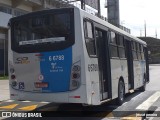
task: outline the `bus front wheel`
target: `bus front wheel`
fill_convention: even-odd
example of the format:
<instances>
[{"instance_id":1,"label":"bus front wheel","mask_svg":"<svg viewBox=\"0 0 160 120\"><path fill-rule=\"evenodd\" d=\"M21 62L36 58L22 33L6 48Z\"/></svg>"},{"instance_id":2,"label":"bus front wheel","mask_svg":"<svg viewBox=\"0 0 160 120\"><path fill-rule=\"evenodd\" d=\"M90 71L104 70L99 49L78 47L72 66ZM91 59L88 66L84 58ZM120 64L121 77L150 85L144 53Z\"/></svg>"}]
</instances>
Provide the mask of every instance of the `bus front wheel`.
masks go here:
<instances>
[{"instance_id":1,"label":"bus front wheel","mask_svg":"<svg viewBox=\"0 0 160 120\"><path fill-rule=\"evenodd\" d=\"M124 101L125 93L125 89L124 82L121 80L120 79L118 86L118 92L117 105L122 105Z\"/></svg>"}]
</instances>

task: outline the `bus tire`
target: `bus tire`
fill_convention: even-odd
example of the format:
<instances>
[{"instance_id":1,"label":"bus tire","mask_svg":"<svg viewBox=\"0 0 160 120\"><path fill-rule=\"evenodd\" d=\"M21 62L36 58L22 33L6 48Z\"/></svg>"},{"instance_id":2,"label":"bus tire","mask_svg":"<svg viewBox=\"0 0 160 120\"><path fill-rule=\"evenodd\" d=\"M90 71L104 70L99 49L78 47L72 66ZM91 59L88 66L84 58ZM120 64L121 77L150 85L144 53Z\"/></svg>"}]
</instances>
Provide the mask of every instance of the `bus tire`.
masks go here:
<instances>
[{"instance_id":1,"label":"bus tire","mask_svg":"<svg viewBox=\"0 0 160 120\"><path fill-rule=\"evenodd\" d=\"M121 80L120 79L118 86L118 92L117 105L122 105L124 101L125 97L125 89L124 82Z\"/></svg>"}]
</instances>

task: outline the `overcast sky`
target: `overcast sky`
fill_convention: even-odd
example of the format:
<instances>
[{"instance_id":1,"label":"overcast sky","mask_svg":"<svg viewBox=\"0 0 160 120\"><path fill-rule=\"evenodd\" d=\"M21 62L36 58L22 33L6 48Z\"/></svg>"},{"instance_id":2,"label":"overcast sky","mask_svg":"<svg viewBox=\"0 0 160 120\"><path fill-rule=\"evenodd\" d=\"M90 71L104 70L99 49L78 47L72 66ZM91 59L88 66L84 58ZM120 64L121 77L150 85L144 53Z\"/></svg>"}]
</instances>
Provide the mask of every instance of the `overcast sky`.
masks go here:
<instances>
[{"instance_id":1,"label":"overcast sky","mask_svg":"<svg viewBox=\"0 0 160 120\"><path fill-rule=\"evenodd\" d=\"M146 20L147 30L147 36L155 37L156 35L156 30L157 32L158 38L160 38L160 4L160 0L119 0L120 8L120 22L122 25L131 29L131 34L135 36L140 36L140 35L144 36L144 24ZM101 11L104 16L107 16L107 10L108 9L104 8L104 4L105 0L101 0L101 7L103 7L102 11Z\"/></svg>"}]
</instances>

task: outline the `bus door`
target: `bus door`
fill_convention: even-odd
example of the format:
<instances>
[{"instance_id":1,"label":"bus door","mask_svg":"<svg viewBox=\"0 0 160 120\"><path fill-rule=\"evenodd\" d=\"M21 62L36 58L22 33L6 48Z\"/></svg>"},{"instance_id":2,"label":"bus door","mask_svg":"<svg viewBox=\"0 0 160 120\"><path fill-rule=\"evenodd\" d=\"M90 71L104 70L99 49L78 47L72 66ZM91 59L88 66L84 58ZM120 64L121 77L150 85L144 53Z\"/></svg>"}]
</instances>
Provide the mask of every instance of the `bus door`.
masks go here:
<instances>
[{"instance_id":1,"label":"bus door","mask_svg":"<svg viewBox=\"0 0 160 120\"><path fill-rule=\"evenodd\" d=\"M127 40L125 40L126 42L126 52L127 58L128 72L128 88L130 89L134 89L134 75L133 62L132 49L131 42Z\"/></svg>"},{"instance_id":2,"label":"bus door","mask_svg":"<svg viewBox=\"0 0 160 120\"><path fill-rule=\"evenodd\" d=\"M110 98L110 92L111 88L108 88L111 86L109 81L110 79L109 68L110 64L108 52L107 45L108 47L107 36L107 31L104 31L99 29L95 29L96 39L97 57L98 56L99 71L99 75L100 89L101 100L104 100Z\"/></svg>"}]
</instances>

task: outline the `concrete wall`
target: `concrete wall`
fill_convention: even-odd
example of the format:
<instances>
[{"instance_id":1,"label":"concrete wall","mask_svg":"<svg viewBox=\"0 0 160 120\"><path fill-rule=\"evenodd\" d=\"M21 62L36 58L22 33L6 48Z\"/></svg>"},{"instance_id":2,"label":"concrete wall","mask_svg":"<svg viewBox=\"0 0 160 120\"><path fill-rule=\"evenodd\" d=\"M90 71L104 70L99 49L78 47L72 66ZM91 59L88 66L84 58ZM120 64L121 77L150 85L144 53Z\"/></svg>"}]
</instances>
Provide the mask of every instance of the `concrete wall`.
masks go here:
<instances>
[{"instance_id":1,"label":"concrete wall","mask_svg":"<svg viewBox=\"0 0 160 120\"><path fill-rule=\"evenodd\" d=\"M26 4L22 4L18 6L17 7L17 8L28 12L32 12L32 7L30 6L24 5Z\"/></svg>"},{"instance_id":2,"label":"concrete wall","mask_svg":"<svg viewBox=\"0 0 160 120\"><path fill-rule=\"evenodd\" d=\"M12 6L12 4L11 0L0 0L0 3L10 6Z\"/></svg>"}]
</instances>

